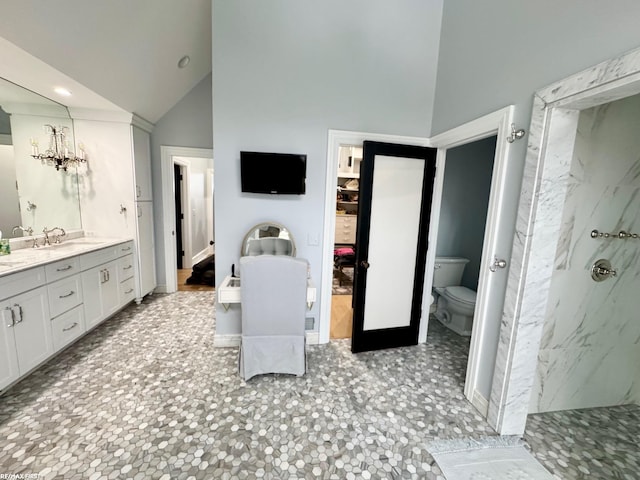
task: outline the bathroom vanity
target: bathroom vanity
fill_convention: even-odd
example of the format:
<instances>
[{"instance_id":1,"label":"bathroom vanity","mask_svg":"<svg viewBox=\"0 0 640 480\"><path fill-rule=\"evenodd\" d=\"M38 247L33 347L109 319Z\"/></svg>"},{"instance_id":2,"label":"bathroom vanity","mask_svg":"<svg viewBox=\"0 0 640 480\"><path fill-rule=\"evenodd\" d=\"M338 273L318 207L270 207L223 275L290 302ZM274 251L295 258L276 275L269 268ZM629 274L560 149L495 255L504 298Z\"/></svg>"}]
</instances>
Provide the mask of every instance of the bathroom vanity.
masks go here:
<instances>
[{"instance_id":1,"label":"bathroom vanity","mask_svg":"<svg viewBox=\"0 0 640 480\"><path fill-rule=\"evenodd\" d=\"M133 240L83 237L40 248L26 248L15 250L9 255L0 257L0 359L0 393L41 364L135 299L135 253Z\"/></svg>"}]
</instances>

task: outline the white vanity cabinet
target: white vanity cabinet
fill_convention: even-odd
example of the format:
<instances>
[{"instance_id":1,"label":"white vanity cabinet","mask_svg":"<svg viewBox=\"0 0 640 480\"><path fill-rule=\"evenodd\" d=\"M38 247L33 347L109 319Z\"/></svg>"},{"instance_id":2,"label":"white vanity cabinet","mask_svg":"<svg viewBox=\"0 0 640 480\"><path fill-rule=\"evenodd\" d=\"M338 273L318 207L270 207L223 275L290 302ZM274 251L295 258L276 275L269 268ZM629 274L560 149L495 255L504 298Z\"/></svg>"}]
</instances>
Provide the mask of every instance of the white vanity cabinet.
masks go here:
<instances>
[{"instance_id":1,"label":"white vanity cabinet","mask_svg":"<svg viewBox=\"0 0 640 480\"><path fill-rule=\"evenodd\" d=\"M32 287L43 284L45 280L44 269L40 267L35 269L0 278L0 295L4 298L0 299L0 314L2 321L2 328L0 328L0 390L21 376L27 373L54 353L49 309L46 286Z\"/></svg>"},{"instance_id":2,"label":"white vanity cabinet","mask_svg":"<svg viewBox=\"0 0 640 480\"><path fill-rule=\"evenodd\" d=\"M113 314L123 305L133 298L134 291L129 292L129 297L121 293L121 279L124 267L119 259L125 257L130 265L133 261L133 245L131 241L127 243L104 249L84 255L80 258L82 273L82 286L84 298L84 312L86 327L90 329Z\"/></svg>"},{"instance_id":3,"label":"white vanity cabinet","mask_svg":"<svg viewBox=\"0 0 640 480\"><path fill-rule=\"evenodd\" d=\"M156 286L155 255L151 171L150 134L138 126L132 125L132 132L134 159L136 226L138 253L138 264L136 265L138 294L136 299L139 304L143 297L153 291Z\"/></svg>"},{"instance_id":4,"label":"white vanity cabinet","mask_svg":"<svg viewBox=\"0 0 640 480\"><path fill-rule=\"evenodd\" d=\"M120 303L127 303L135 298L134 258L132 254L129 254L118 260L118 271L119 293Z\"/></svg>"},{"instance_id":5,"label":"white vanity cabinet","mask_svg":"<svg viewBox=\"0 0 640 480\"><path fill-rule=\"evenodd\" d=\"M111 240L110 246L68 256L57 261L46 260L28 269L0 276L0 391L20 378L45 361L99 323L112 315L135 298L135 258L133 241L120 242ZM43 249L41 253L48 259L51 251Z\"/></svg>"}]
</instances>

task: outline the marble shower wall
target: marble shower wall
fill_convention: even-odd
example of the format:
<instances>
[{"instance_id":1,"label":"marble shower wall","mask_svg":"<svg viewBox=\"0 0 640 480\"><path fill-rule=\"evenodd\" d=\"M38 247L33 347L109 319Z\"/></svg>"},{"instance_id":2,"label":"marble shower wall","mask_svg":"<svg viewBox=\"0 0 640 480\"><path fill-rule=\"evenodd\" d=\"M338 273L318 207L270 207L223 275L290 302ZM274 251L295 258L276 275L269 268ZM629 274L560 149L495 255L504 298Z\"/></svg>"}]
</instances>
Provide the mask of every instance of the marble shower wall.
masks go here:
<instances>
[{"instance_id":1,"label":"marble shower wall","mask_svg":"<svg viewBox=\"0 0 640 480\"><path fill-rule=\"evenodd\" d=\"M590 238L591 230L640 233L640 95L581 111L580 116L566 199L563 212L561 235L557 250L530 409L530 413L579 408L640 403L640 254L640 239ZM591 265L600 258L609 259L618 273L617 277L598 283L592 280L590 274Z\"/></svg>"}]
</instances>

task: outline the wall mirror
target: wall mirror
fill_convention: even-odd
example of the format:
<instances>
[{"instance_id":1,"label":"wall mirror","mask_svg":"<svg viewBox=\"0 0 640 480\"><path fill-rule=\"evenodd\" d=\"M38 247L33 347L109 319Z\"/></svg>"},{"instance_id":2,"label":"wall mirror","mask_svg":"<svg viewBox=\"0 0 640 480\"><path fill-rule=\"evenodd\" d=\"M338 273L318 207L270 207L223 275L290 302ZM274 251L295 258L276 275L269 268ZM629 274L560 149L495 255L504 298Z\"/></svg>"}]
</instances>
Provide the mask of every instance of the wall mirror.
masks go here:
<instances>
[{"instance_id":1,"label":"wall mirror","mask_svg":"<svg viewBox=\"0 0 640 480\"><path fill-rule=\"evenodd\" d=\"M280 255L286 255L295 257L296 253L295 243L290 231L284 226L274 222L266 222L255 225L247 232L242 243L241 256L249 256L265 254Z\"/></svg>"},{"instance_id":2,"label":"wall mirror","mask_svg":"<svg viewBox=\"0 0 640 480\"><path fill-rule=\"evenodd\" d=\"M34 142L42 153L49 148L50 138L44 126L66 127L66 140L71 147L75 144L72 120L65 106L23 88L0 77L0 230L3 238L14 238L27 235L19 230L12 234L13 228L18 225L32 229L34 234L40 234L44 227L61 227L67 230L81 229L81 221L78 188L78 178L75 168L57 171L53 166L45 165L31 156Z\"/></svg>"}]
</instances>

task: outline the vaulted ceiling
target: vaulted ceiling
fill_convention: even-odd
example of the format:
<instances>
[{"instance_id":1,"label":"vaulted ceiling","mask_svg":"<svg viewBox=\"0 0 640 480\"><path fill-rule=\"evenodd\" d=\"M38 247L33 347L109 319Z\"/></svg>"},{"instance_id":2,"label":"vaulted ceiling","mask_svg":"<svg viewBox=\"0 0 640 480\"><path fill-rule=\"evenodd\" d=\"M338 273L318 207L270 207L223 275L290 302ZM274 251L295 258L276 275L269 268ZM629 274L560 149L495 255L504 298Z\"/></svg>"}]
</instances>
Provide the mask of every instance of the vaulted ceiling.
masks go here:
<instances>
[{"instance_id":1,"label":"vaulted ceiling","mask_svg":"<svg viewBox=\"0 0 640 480\"><path fill-rule=\"evenodd\" d=\"M122 109L134 113L151 122L156 122L211 71L211 0L11 0L2 3L0 18L0 36L35 57L55 68ZM186 68L178 68L178 62L185 54L191 58Z\"/></svg>"}]
</instances>

